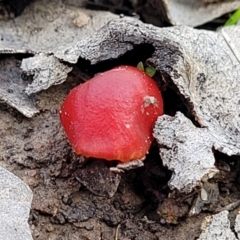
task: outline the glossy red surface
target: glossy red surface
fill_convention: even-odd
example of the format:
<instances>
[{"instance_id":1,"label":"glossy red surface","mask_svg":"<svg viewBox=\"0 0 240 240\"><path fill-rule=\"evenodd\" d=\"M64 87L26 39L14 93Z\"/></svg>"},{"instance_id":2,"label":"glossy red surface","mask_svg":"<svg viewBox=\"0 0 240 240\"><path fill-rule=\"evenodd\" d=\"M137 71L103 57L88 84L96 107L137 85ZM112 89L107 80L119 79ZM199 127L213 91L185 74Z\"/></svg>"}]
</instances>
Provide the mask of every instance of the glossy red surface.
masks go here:
<instances>
[{"instance_id":1,"label":"glossy red surface","mask_svg":"<svg viewBox=\"0 0 240 240\"><path fill-rule=\"evenodd\" d=\"M142 71L134 67L126 66L120 66L109 71L99 74L90 80L74 88L65 99L60 111L60 116L61 122L71 144L77 154L81 154L87 157L102 158L109 160L118 160L122 162L126 162L144 157L148 151L153 139L152 132L152 128L158 116L163 114L163 101L157 85L151 78Z\"/></svg>"}]
</instances>

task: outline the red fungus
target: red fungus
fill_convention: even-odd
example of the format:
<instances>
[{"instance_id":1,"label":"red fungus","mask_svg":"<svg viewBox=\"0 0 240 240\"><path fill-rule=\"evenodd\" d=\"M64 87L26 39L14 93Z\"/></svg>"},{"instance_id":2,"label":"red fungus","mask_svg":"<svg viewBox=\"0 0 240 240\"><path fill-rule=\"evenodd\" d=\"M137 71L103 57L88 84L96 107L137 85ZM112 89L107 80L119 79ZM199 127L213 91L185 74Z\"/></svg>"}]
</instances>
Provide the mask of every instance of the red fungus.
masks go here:
<instances>
[{"instance_id":1,"label":"red fungus","mask_svg":"<svg viewBox=\"0 0 240 240\"><path fill-rule=\"evenodd\" d=\"M163 114L163 101L159 90L155 82L144 72L134 67L126 66L121 66L97 75L90 80L74 88L66 98L61 108L60 115L61 122L68 137L69 141L77 154L81 154L87 157L102 158L108 160L118 160L122 162L126 162L144 157L148 151L153 139L152 132L152 128L158 116Z\"/></svg>"}]
</instances>

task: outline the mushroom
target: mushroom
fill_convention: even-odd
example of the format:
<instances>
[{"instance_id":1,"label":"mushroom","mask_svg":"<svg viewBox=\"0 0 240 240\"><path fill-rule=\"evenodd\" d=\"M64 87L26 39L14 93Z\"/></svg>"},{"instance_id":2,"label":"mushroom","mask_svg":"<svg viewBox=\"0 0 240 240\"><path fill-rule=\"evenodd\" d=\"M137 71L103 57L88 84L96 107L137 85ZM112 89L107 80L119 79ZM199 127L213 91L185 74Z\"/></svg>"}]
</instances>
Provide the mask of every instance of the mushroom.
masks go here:
<instances>
[{"instance_id":1,"label":"mushroom","mask_svg":"<svg viewBox=\"0 0 240 240\"><path fill-rule=\"evenodd\" d=\"M121 66L99 74L88 81L72 89L62 105L60 112L60 120L68 138L76 154L81 154L87 157L110 160L117 160L124 163L134 160L142 159L147 153L153 140L152 128L158 117L163 114L163 100L159 89L156 83L144 72L135 67L129 66Z\"/></svg>"}]
</instances>

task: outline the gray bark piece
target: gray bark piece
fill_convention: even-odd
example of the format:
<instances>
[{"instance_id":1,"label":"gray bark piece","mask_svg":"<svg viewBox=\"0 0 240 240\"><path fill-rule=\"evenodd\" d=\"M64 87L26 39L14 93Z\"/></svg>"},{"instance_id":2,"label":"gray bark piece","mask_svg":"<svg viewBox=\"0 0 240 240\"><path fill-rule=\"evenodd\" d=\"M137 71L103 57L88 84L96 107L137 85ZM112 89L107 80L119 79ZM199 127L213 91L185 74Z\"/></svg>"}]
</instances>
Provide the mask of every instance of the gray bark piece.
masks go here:
<instances>
[{"instance_id":1,"label":"gray bark piece","mask_svg":"<svg viewBox=\"0 0 240 240\"><path fill-rule=\"evenodd\" d=\"M215 159L212 150L213 140L207 129L195 127L190 120L185 117L182 113L178 112L175 117L172 117L165 115L159 117L155 125L153 134L160 147L159 152L164 165L174 172L168 184L171 189L177 189L182 192L188 193L192 191L192 188L200 184L201 179L211 173L217 168L214 167Z\"/></svg>"},{"instance_id":2,"label":"gray bark piece","mask_svg":"<svg viewBox=\"0 0 240 240\"><path fill-rule=\"evenodd\" d=\"M84 38L89 37L108 22L110 19L117 18L119 16L106 12L100 12L87 10L63 4L62 1L55 1L39 0L34 2L27 7L22 15L12 20L0 22L0 32L1 36L0 49L0 53L37 53L41 52L46 53L54 53L61 47L72 45ZM78 27L74 22L78 17L78 22L82 19L83 22L82 27ZM89 21L85 21L87 17L91 17Z\"/></svg>"},{"instance_id":3,"label":"gray bark piece","mask_svg":"<svg viewBox=\"0 0 240 240\"><path fill-rule=\"evenodd\" d=\"M159 13L160 18L162 14L161 6L164 6L166 14L164 21L168 20L167 21L173 25L192 26L198 26L208 22L226 13L236 10L240 5L240 0L236 1L216 2L207 4L202 0L194 0L196 1L188 0L166 0L162 1L156 0L149 0L152 4Z\"/></svg>"},{"instance_id":4,"label":"gray bark piece","mask_svg":"<svg viewBox=\"0 0 240 240\"><path fill-rule=\"evenodd\" d=\"M206 217L203 223L202 224L202 230L203 230L198 239L199 240L212 240L214 239L219 240L237 240L234 233L232 231L230 227L230 222L228 218L228 216L229 212L225 210L217 214L212 216Z\"/></svg>"},{"instance_id":5,"label":"gray bark piece","mask_svg":"<svg viewBox=\"0 0 240 240\"><path fill-rule=\"evenodd\" d=\"M27 221L28 221L32 198L32 193L29 187L17 177L0 166L0 210L1 208L0 215L0 233L1 239L12 240L28 240L32 239L31 232Z\"/></svg>"},{"instance_id":6,"label":"gray bark piece","mask_svg":"<svg viewBox=\"0 0 240 240\"><path fill-rule=\"evenodd\" d=\"M188 27L183 30L172 32L172 39L181 43L181 52L184 53L183 58L178 61L177 65L173 66L171 71L168 72L174 85L185 99L195 118L202 127L208 128L214 138L214 148L228 155L240 155L240 118L239 114L240 106L240 80L239 76L240 72L240 65L221 35L206 31L193 32Z\"/></svg>"},{"instance_id":7,"label":"gray bark piece","mask_svg":"<svg viewBox=\"0 0 240 240\"><path fill-rule=\"evenodd\" d=\"M151 25L146 25L139 21L133 18L125 17L124 18L111 21L102 28L95 35L90 38L84 39L70 46L62 51L58 51L56 54L57 57L71 63L76 63L79 57L83 58L90 61L93 64L106 60L110 59L114 59L122 55L128 51L133 49L135 44L140 44L145 42L145 38L150 34L151 36L151 29L147 29L145 28Z\"/></svg>"},{"instance_id":8,"label":"gray bark piece","mask_svg":"<svg viewBox=\"0 0 240 240\"><path fill-rule=\"evenodd\" d=\"M72 67L68 67L67 65L60 63L58 59L52 55L40 54L38 54L33 57L25 59L22 60L21 68L28 74L34 73L33 74L33 82L26 87L25 92L29 95L40 91L44 89L48 89L51 86L60 84L66 80L68 74L72 69Z\"/></svg>"},{"instance_id":9,"label":"gray bark piece","mask_svg":"<svg viewBox=\"0 0 240 240\"><path fill-rule=\"evenodd\" d=\"M240 40L239 42L240 36L240 26L233 26L229 27L223 27L221 30L221 32L226 41L232 50L239 62L240 62Z\"/></svg>"},{"instance_id":10,"label":"gray bark piece","mask_svg":"<svg viewBox=\"0 0 240 240\"><path fill-rule=\"evenodd\" d=\"M38 110L34 106L32 98L27 95L24 90L28 83L29 82L25 81L21 78L21 74L20 67L21 61L15 59L11 57L0 60L0 73L1 71L0 80L0 101L4 102L11 106L15 108L24 115L28 117L32 117L34 114L38 113Z\"/></svg>"}]
</instances>

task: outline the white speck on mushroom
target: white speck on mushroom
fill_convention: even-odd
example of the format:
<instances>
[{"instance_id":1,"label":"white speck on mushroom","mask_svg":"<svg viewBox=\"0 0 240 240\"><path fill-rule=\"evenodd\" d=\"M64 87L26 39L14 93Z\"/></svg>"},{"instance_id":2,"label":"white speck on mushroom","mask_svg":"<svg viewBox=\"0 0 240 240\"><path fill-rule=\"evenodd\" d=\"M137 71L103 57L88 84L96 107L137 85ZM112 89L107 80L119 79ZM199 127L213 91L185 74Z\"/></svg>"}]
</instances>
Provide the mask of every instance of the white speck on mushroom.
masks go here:
<instances>
[{"instance_id":1,"label":"white speck on mushroom","mask_svg":"<svg viewBox=\"0 0 240 240\"><path fill-rule=\"evenodd\" d=\"M143 107L146 108L150 106L151 104L155 106L158 106L158 103L156 98L152 96L145 96L144 99Z\"/></svg>"},{"instance_id":2,"label":"white speck on mushroom","mask_svg":"<svg viewBox=\"0 0 240 240\"><path fill-rule=\"evenodd\" d=\"M125 124L125 127L129 129L131 127L130 124Z\"/></svg>"}]
</instances>

